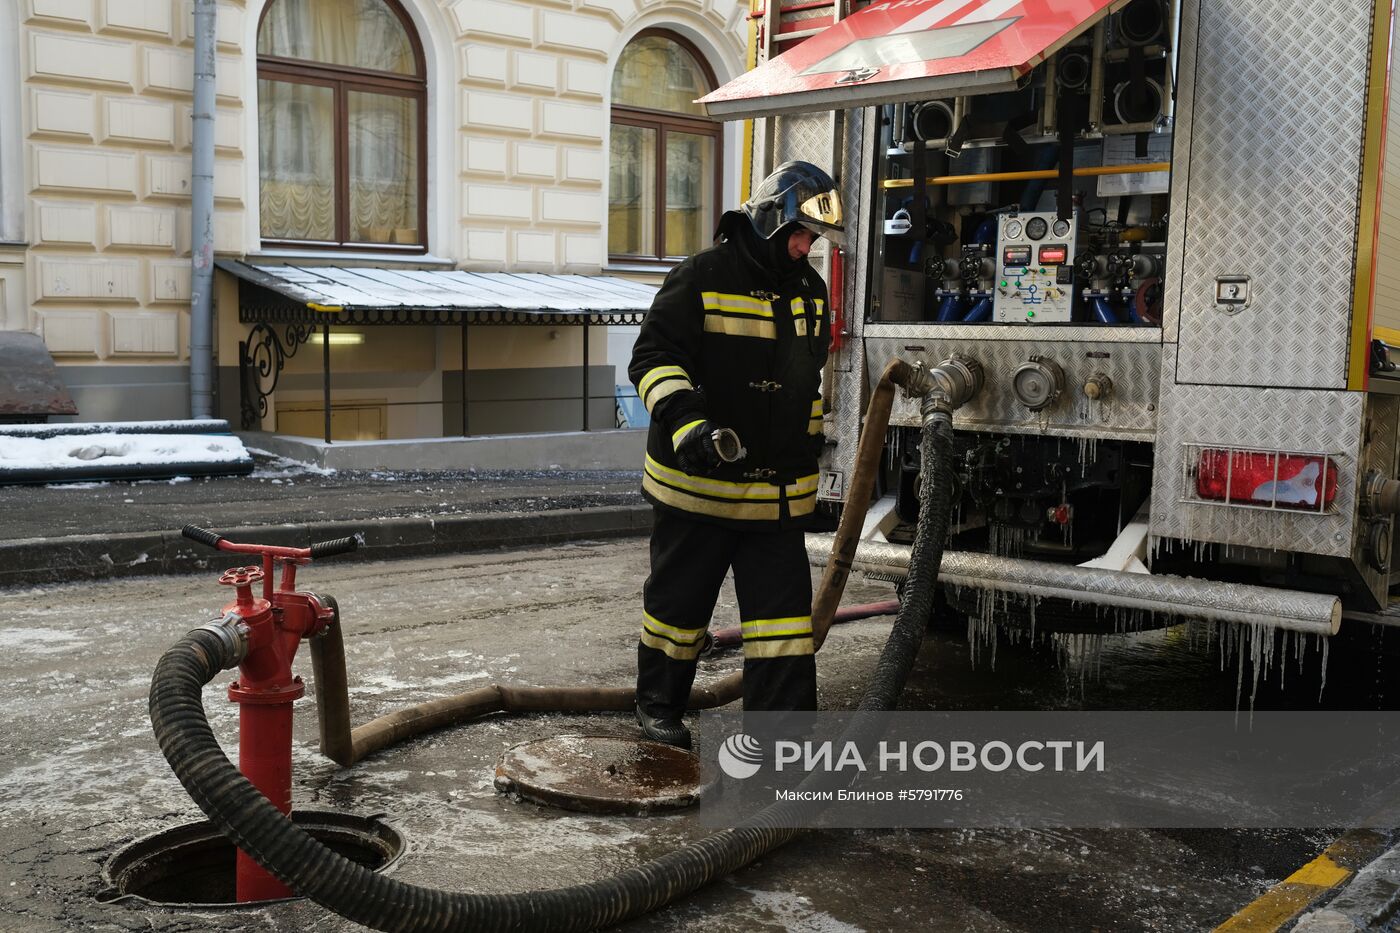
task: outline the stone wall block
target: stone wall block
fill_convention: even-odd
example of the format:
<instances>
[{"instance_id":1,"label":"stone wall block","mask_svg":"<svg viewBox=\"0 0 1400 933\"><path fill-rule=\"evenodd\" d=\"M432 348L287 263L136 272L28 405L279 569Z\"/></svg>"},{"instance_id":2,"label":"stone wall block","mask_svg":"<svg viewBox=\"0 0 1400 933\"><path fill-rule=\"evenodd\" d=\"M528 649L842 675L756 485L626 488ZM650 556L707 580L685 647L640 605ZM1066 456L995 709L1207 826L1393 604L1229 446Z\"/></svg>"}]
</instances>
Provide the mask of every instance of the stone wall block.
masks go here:
<instances>
[{"instance_id":1,"label":"stone wall block","mask_svg":"<svg viewBox=\"0 0 1400 933\"><path fill-rule=\"evenodd\" d=\"M48 350L55 356L100 358L103 354L102 333L98 319L100 312L93 310L36 309L35 315L40 333Z\"/></svg>"},{"instance_id":2,"label":"stone wall block","mask_svg":"<svg viewBox=\"0 0 1400 933\"><path fill-rule=\"evenodd\" d=\"M479 217L491 217L520 220L530 220L532 212L532 193L530 188L517 186L467 184L465 194L466 215L470 220Z\"/></svg>"},{"instance_id":3,"label":"stone wall block","mask_svg":"<svg viewBox=\"0 0 1400 933\"><path fill-rule=\"evenodd\" d=\"M546 221L600 225L602 220L603 210L601 194L592 192L579 192L563 190L543 190L541 194L541 218Z\"/></svg>"},{"instance_id":4,"label":"stone wall block","mask_svg":"<svg viewBox=\"0 0 1400 933\"><path fill-rule=\"evenodd\" d=\"M529 4L488 0L460 0L450 7L461 35L489 35L528 43L534 41L534 20L535 12Z\"/></svg>"},{"instance_id":5,"label":"stone wall block","mask_svg":"<svg viewBox=\"0 0 1400 933\"><path fill-rule=\"evenodd\" d=\"M215 109L215 148L231 155L240 155L243 149L242 134L242 123L243 115L240 111L231 109ZM189 151L192 145L193 113L192 107L181 107L179 117L176 123L176 146L183 151Z\"/></svg>"},{"instance_id":6,"label":"stone wall block","mask_svg":"<svg viewBox=\"0 0 1400 933\"><path fill-rule=\"evenodd\" d=\"M554 94L558 89L558 61L556 55L521 51L512 52L511 87L534 91L542 91Z\"/></svg>"},{"instance_id":7,"label":"stone wall block","mask_svg":"<svg viewBox=\"0 0 1400 933\"><path fill-rule=\"evenodd\" d=\"M607 117L601 105L587 105L557 101L543 101L541 107L541 128L543 133L553 135L598 140L602 139Z\"/></svg>"},{"instance_id":8,"label":"stone wall block","mask_svg":"<svg viewBox=\"0 0 1400 933\"><path fill-rule=\"evenodd\" d=\"M466 123L472 127L528 133L534 128L533 102L529 97L474 91L464 91L462 96Z\"/></svg>"},{"instance_id":9,"label":"stone wall block","mask_svg":"<svg viewBox=\"0 0 1400 933\"><path fill-rule=\"evenodd\" d=\"M174 250L177 240L176 226L177 220L176 210L169 208L122 207L109 207L107 211L107 227L106 246L128 249L153 249L169 252Z\"/></svg>"},{"instance_id":10,"label":"stone wall block","mask_svg":"<svg viewBox=\"0 0 1400 933\"><path fill-rule=\"evenodd\" d=\"M29 0L26 4L29 21L38 21L71 28L91 29L93 17L93 7L92 0Z\"/></svg>"},{"instance_id":11,"label":"stone wall block","mask_svg":"<svg viewBox=\"0 0 1400 933\"><path fill-rule=\"evenodd\" d=\"M191 265L189 261L152 261L150 265L150 295L153 303L168 302L188 303L191 298Z\"/></svg>"},{"instance_id":12,"label":"stone wall block","mask_svg":"<svg viewBox=\"0 0 1400 933\"><path fill-rule=\"evenodd\" d=\"M593 98L602 98L608 85L609 77L607 69L602 63L576 59L566 59L564 63L564 93L572 95Z\"/></svg>"},{"instance_id":13,"label":"stone wall block","mask_svg":"<svg viewBox=\"0 0 1400 933\"><path fill-rule=\"evenodd\" d=\"M148 36L169 37L172 26L172 12L169 0L98 0L102 32L128 32Z\"/></svg>"},{"instance_id":14,"label":"stone wall block","mask_svg":"<svg viewBox=\"0 0 1400 933\"><path fill-rule=\"evenodd\" d=\"M507 262L506 235L504 230L490 230L470 229L466 233L467 259L478 267L501 267Z\"/></svg>"},{"instance_id":15,"label":"stone wall block","mask_svg":"<svg viewBox=\"0 0 1400 933\"><path fill-rule=\"evenodd\" d=\"M242 45L245 14L242 3L221 3L217 5L216 20L216 42L219 47L231 51L236 50ZM194 5L192 0L181 0L181 16L175 36L181 45L194 46Z\"/></svg>"},{"instance_id":16,"label":"stone wall block","mask_svg":"<svg viewBox=\"0 0 1400 933\"><path fill-rule=\"evenodd\" d=\"M518 176L526 176L533 179L548 179L552 181L556 178L558 158L556 146L545 144L520 142L514 144L513 173Z\"/></svg>"},{"instance_id":17,"label":"stone wall block","mask_svg":"<svg viewBox=\"0 0 1400 933\"><path fill-rule=\"evenodd\" d=\"M554 267L557 261L554 235L548 232L528 231L515 231L515 261L519 263Z\"/></svg>"},{"instance_id":18,"label":"stone wall block","mask_svg":"<svg viewBox=\"0 0 1400 933\"><path fill-rule=\"evenodd\" d=\"M30 93L32 135L90 139L95 136L96 127L94 97L89 93L74 93L47 89L31 88Z\"/></svg>"},{"instance_id":19,"label":"stone wall block","mask_svg":"<svg viewBox=\"0 0 1400 933\"><path fill-rule=\"evenodd\" d=\"M594 183L603 181L604 163L602 148L600 145L591 148L579 147L565 147L564 152L564 179L573 182L589 182Z\"/></svg>"},{"instance_id":20,"label":"stone wall block","mask_svg":"<svg viewBox=\"0 0 1400 933\"><path fill-rule=\"evenodd\" d=\"M558 48L586 52L604 58L616 39L618 32L618 25L600 17L553 11L543 11L541 15L541 44Z\"/></svg>"},{"instance_id":21,"label":"stone wall block","mask_svg":"<svg viewBox=\"0 0 1400 933\"><path fill-rule=\"evenodd\" d=\"M113 311L107 313L110 330L111 356L180 357L179 327L179 317L174 313L166 311L140 312Z\"/></svg>"},{"instance_id":22,"label":"stone wall block","mask_svg":"<svg viewBox=\"0 0 1400 933\"><path fill-rule=\"evenodd\" d=\"M129 196L134 194L136 187L137 157L134 153L108 150L64 148L52 146L32 146L30 162L34 187L39 190L67 193L93 192Z\"/></svg>"},{"instance_id":23,"label":"stone wall block","mask_svg":"<svg viewBox=\"0 0 1400 933\"><path fill-rule=\"evenodd\" d=\"M187 200L191 194L191 164L188 157L147 155L145 168L143 196L147 198ZM238 161L216 159L214 168L213 191L215 200L241 204L243 179L242 166Z\"/></svg>"},{"instance_id":24,"label":"stone wall block","mask_svg":"<svg viewBox=\"0 0 1400 933\"><path fill-rule=\"evenodd\" d=\"M88 203L34 201L33 214L37 221L35 231L38 243L46 245L93 247L97 239L97 214L95 205Z\"/></svg>"},{"instance_id":25,"label":"stone wall block","mask_svg":"<svg viewBox=\"0 0 1400 933\"><path fill-rule=\"evenodd\" d=\"M595 270L601 268L603 258L602 251L602 240L601 235L569 233L563 235L564 247L564 259L566 264L571 267L585 266Z\"/></svg>"},{"instance_id":26,"label":"stone wall block","mask_svg":"<svg viewBox=\"0 0 1400 933\"><path fill-rule=\"evenodd\" d=\"M41 256L36 260L37 270L36 297L39 302L68 301L128 303L139 303L141 296L141 263L134 259L72 259Z\"/></svg>"},{"instance_id":27,"label":"stone wall block","mask_svg":"<svg viewBox=\"0 0 1400 933\"><path fill-rule=\"evenodd\" d=\"M465 172L503 176L507 170L507 144L505 140L466 136L465 145L464 168Z\"/></svg>"},{"instance_id":28,"label":"stone wall block","mask_svg":"<svg viewBox=\"0 0 1400 933\"><path fill-rule=\"evenodd\" d=\"M612 16L619 25L627 23L638 11L637 3L633 0L580 0L580 9L594 11Z\"/></svg>"},{"instance_id":29,"label":"stone wall block","mask_svg":"<svg viewBox=\"0 0 1400 933\"><path fill-rule=\"evenodd\" d=\"M131 98L108 98L104 102L103 141L131 144L172 146L175 138L175 107L172 103Z\"/></svg>"},{"instance_id":30,"label":"stone wall block","mask_svg":"<svg viewBox=\"0 0 1400 933\"><path fill-rule=\"evenodd\" d=\"M468 81L504 85L508 77L508 52L504 47L482 43L469 43L463 47L463 73Z\"/></svg>"},{"instance_id":31,"label":"stone wall block","mask_svg":"<svg viewBox=\"0 0 1400 933\"><path fill-rule=\"evenodd\" d=\"M135 78L133 52L130 42L77 37L36 31L30 33L29 77L45 81L112 87L132 88Z\"/></svg>"},{"instance_id":32,"label":"stone wall block","mask_svg":"<svg viewBox=\"0 0 1400 933\"><path fill-rule=\"evenodd\" d=\"M189 99L193 87L193 55L189 52L173 49L147 46L142 49L142 90L152 93L171 95ZM215 72L215 95L233 103L240 103L242 94L241 74L242 64L238 58L217 57Z\"/></svg>"}]
</instances>

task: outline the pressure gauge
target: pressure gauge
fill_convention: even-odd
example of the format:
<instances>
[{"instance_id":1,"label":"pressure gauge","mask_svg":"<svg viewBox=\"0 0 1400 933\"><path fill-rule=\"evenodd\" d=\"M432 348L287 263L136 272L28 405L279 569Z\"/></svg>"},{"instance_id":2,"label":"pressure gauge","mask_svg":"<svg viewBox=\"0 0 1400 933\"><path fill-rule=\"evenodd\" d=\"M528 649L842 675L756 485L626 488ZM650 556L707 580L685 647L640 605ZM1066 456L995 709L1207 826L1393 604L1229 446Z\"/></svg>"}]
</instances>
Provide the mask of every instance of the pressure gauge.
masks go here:
<instances>
[{"instance_id":1,"label":"pressure gauge","mask_svg":"<svg viewBox=\"0 0 1400 933\"><path fill-rule=\"evenodd\" d=\"M1018 238L1022 232L1022 223L1017 220L1008 220L1005 226L1004 231L1006 238L1011 239Z\"/></svg>"},{"instance_id":2,"label":"pressure gauge","mask_svg":"<svg viewBox=\"0 0 1400 933\"><path fill-rule=\"evenodd\" d=\"M1048 229L1048 222L1042 217L1032 217L1026 222L1025 231L1027 237L1033 240L1040 240L1046 236Z\"/></svg>"},{"instance_id":3,"label":"pressure gauge","mask_svg":"<svg viewBox=\"0 0 1400 933\"><path fill-rule=\"evenodd\" d=\"M1053 226L1053 233L1058 238L1067 237L1071 229L1071 224L1069 220L1060 219L1055 222Z\"/></svg>"}]
</instances>

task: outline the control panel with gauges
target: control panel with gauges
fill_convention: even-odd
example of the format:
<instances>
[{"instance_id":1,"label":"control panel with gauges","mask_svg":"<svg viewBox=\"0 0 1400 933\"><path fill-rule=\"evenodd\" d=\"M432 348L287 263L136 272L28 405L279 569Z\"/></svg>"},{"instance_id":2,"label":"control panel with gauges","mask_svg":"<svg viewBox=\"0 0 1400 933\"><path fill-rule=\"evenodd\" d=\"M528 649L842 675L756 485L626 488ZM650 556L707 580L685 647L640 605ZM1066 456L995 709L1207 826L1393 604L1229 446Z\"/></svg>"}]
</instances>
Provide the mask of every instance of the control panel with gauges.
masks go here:
<instances>
[{"instance_id":1,"label":"control panel with gauges","mask_svg":"<svg viewBox=\"0 0 1400 933\"><path fill-rule=\"evenodd\" d=\"M1074 252L1080 212L1076 208L1069 220L1060 219L1055 212L1033 212L1007 213L999 216L996 261L995 290L993 294L993 318L996 322L1025 323L1068 322L1072 320L1074 292Z\"/></svg>"}]
</instances>

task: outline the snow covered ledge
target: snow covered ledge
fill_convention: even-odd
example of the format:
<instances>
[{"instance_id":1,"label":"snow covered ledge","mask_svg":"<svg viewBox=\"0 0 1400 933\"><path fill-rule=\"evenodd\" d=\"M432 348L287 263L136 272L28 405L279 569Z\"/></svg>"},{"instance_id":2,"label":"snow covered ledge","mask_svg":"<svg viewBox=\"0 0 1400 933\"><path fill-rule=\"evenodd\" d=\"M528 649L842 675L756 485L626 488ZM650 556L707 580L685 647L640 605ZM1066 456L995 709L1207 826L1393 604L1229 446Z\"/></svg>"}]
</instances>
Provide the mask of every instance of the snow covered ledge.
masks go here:
<instances>
[{"instance_id":1,"label":"snow covered ledge","mask_svg":"<svg viewBox=\"0 0 1400 933\"><path fill-rule=\"evenodd\" d=\"M361 441L337 441L329 445L319 439L247 431L237 434L248 447L324 468L342 470L534 470L538 471L621 470L638 471L642 468L647 430L634 429L581 432Z\"/></svg>"},{"instance_id":2,"label":"snow covered ledge","mask_svg":"<svg viewBox=\"0 0 1400 933\"><path fill-rule=\"evenodd\" d=\"M227 421L207 420L52 424L46 425L0 425L0 485L168 478L178 476L247 475L255 466L243 443L231 433Z\"/></svg>"}]
</instances>

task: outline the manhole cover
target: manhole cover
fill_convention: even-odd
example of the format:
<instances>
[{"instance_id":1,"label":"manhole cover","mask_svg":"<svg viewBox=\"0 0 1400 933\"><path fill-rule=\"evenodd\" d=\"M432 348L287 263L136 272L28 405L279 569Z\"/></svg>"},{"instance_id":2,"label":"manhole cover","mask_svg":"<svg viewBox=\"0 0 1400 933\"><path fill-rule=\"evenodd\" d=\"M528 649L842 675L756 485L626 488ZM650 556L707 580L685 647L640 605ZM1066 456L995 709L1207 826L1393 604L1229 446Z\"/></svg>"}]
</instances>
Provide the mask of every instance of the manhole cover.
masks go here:
<instances>
[{"instance_id":1,"label":"manhole cover","mask_svg":"<svg viewBox=\"0 0 1400 933\"><path fill-rule=\"evenodd\" d=\"M654 741L607 735L564 735L515 745L506 752L496 767L496 789L539 803L582 812L643 815L654 811L684 808L695 804L703 788L700 761L693 753Z\"/></svg>"},{"instance_id":2,"label":"manhole cover","mask_svg":"<svg viewBox=\"0 0 1400 933\"><path fill-rule=\"evenodd\" d=\"M104 868L105 889L96 896L102 902L128 901L179 908L230 908L261 907L273 901L238 903L235 894L236 848L211 822L203 821L178 826L141 838L117 851ZM393 863L404 849L404 840L396 828L384 821L380 815L364 816L327 811L294 811L289 819L336 853L378 872Z\"/></svg>"}]
</instances>

